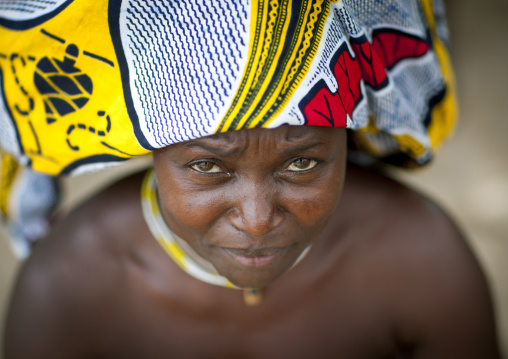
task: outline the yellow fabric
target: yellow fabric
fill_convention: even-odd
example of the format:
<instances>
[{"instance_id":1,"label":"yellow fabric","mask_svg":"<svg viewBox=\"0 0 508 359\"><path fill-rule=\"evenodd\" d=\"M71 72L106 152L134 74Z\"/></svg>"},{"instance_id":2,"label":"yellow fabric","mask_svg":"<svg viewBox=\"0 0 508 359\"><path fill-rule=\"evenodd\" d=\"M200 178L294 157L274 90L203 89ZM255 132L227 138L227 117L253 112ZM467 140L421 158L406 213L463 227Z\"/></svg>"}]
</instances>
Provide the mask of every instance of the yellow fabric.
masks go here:
<instances>
[{"instance_id":1,"label":"yellow fabric","mask_svg":"<svg viewBox=\"0 0 508 359\"><path fill-rule=\"evenodd\" d=\"M12 111L26 155L31 159L31 165L34 170L54 175L58 174L67 166L77 160L100 154L108 154L124 158L148 153L137 142L125 108L120 72L113 46L109 36L107 1L73 1L66 10L41 25L21 32L13 31L0 27L1 51L6 57L0 57L0 64L3 74L4 91L7 103L17 105L21 111ZM88 76L93 84L93 91L91 95L74 80L83 93L81 97L90 98L83 108L73 105L75 111L64 116L52 115L48 116L45 112L44 100L48 96L40 96L34 81L34 73L45 74L36 67L42 59L47 58L54 64L55 60L64 60L66 47L74 43L80 50L74 66L81 71L70 75L59 71L58 75L70 78L81 75ZM65 93L58 88L59 93L55 96L71 100L76 97ZM109 60L111 65L86 55L94 54ZM67 145L67 140L75 147L80 147L78 152ZM109 132L106 116L112 116ZM48 125L47 117L57 120ZM76 128L68 135L69 130L73 124ZM55 40L51 35L60 39L65 43ZM112 150L108 145L119 149ZM98 115L102 111L106 112L102 115Z\"/></svg>"},{"instance_id":2,"label":"yellow fabric","mask_svg":"<svg viewBox=\"0 0 508 359\"><path fill-rule=\"evenodd\" d=\"M0 150L0 216L6 219L9 219L9 199L14 181L19 168L18 164L13 157L5 153Z\"/></svg>"},{"instance_id":3,"label":"yellow fabric","mask_svg":"<svg viewBox=\"0 0 508 359\"><path fill-rule=\"evenodd\" d=\"M434 15L434 2L431 0L421 0L423 10L430 30L435 52L440 63L447 88L447 91L443 100L434 107L431 114L432 120L429 126L428 130L434 151L436 151L443 139L453 131L458 117L455 78L449 54L437 33L435 16Z\"/></svg>"}]
</instances>

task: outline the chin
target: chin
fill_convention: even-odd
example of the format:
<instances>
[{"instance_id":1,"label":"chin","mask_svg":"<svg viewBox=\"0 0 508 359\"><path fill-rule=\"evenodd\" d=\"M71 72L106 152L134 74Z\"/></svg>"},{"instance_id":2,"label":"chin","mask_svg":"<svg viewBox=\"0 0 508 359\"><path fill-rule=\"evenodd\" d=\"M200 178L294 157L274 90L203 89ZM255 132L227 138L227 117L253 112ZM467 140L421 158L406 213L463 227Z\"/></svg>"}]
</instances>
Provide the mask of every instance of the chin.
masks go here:
<instances>
[{"instance_id":1,"label":"chin","mask_svg":"<svg viewBox=\"0 0 508 359\"><path fill-rule=\"evenodd\" d=\"M228 273L220 273L224 276L229 280L236 286L242 288L261 288L266 287L271 284L292 267L290 266L284 266L283 268L277 269L264 268L262 269L244 268L235 270Z\"/></svg>"},{"instance_id":2,"label":"chin","mask_svg":"<svg viewBox=\"0 0 508 359\"><path fill-rule=\"evenodd\" d=\"M222 259L213 263L218 272L236 286L242 288L260 288L268 286L289 270L290 270L301 254L302 251L296 245L292 245L278 249L271 249L256 251L254 255L241 250L234 250L222 248L218 257Z\"/></svg>"}]
</instances>

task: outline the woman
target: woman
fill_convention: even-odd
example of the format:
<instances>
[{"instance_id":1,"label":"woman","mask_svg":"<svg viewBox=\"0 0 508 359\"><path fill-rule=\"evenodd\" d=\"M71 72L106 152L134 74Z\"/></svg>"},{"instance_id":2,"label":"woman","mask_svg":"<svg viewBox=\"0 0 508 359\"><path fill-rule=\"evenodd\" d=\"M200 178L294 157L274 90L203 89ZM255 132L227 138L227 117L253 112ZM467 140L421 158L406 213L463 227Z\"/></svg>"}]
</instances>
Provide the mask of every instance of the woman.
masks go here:
<instances>
[{"instance_id":1,"label":"woman","mask_svg":"<svg viewBox=\"0 0 508 359\"><path fill-rule=\"evenodd\" d=\"M137 174L111 186L65 217L34 250L20 274L12 300L6 330L6 358L156 357L424 357L498 358L490 298L483 275L457 228L433 203L377 172L347 163L347 153L358 159L366 153L383 161L407 167L426 164L451 125L453 98L445 49L441 41L445 33L439 7L427 1L397 2L225 2L193 4L122 1L103 4L63 1L32 19L12 16L1 23L6 29L2 37L14 52L5 57L13 73L5 76L4 108L13 109L3 119L18 136L24 152L18 158L30 157L32 168L52 175L78 172L153 150L155 173ZM23 37L50 44L62 54L30 55L17 39ZM32 90L22 80L24 70L32 61L34 66ZM28 133L37 139L35 151L29 152ZM82 24L59 34L60 25ZM19 107L26 95L28 108Z\"/></svg>"}]
</instances>

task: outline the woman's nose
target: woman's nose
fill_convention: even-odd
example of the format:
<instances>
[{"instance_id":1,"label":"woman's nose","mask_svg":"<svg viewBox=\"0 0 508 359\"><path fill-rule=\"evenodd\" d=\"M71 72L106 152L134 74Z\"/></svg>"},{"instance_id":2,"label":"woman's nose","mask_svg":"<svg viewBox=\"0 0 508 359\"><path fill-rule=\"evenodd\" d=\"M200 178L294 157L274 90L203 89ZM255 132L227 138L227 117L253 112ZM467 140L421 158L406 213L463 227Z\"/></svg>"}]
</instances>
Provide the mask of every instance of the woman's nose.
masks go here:
<instances>
[{"instance_id":1,"label":"woman's nose","mask_svg":"<svg viewBox=\"0 0 508 359\"><path fill-rule=\"evenodd\" d=\"M251 237L262 237L278 227L283 222L284 218L283 210L279 207L277 199L277 193L267 185L247 185L235 193L235 202L233 207L228 214L228 222L240 231Z\"/></svg>"}]
</instances>

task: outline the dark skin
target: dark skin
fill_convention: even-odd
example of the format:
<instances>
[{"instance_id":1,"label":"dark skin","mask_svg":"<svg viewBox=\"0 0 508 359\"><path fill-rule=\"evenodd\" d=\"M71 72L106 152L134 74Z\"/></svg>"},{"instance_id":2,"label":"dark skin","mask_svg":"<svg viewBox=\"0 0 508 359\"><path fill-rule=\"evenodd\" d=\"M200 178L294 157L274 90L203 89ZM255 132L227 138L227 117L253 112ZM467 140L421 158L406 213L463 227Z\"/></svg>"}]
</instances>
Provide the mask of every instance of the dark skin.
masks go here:
<instances>
[{"instance_id":1,"label":"dark skin","mask_svg":"<svg viewBox=\"0 0 508 359\"><path fill-rule=\"evenodd\" d=\"M240 291L210 285L194 279L177 267L154 239L144 221L140 204L141 173L120 181L88 201L59 223L48 238L36 247L20 273L7 319L5 358L372 358L499 358L491 302L484 276L458 229L433 202L377 172L346 164L345 129L283 127L273 130L250 130L174 145L154 153L161 207L167 224L199 254L238 286L264 287L263 303L255 307L246 307ZM294 268L287 270L310 242L313 250Z\"/></svg>"}]
</instances>

